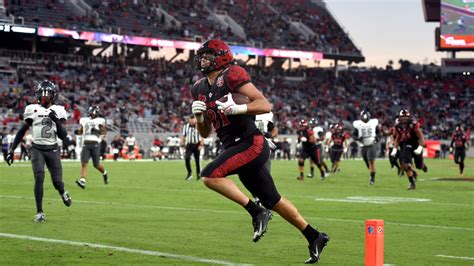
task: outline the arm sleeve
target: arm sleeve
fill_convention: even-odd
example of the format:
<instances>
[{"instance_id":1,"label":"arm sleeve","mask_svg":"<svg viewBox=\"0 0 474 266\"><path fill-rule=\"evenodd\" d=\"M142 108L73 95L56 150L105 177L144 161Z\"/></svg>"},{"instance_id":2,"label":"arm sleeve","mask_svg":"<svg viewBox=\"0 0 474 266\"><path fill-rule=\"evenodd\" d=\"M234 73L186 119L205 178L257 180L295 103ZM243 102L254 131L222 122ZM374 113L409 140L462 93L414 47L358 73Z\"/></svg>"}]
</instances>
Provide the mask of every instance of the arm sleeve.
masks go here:
<instances>
[{"instance_id":1,"label":"arm sleeve","mask_svg":"<svg viewBox=\"0 0 474 266\"><path fill-rule=\"evenodd\" d=\"M229 72L227 76L227 82L229 90L229 92L237 92L238 89L242 86L246 84L251 82L250 77L248 74L245 69L239 66L232 66L229 71Z\"/></svg>"},{"instance_id":2,"label":"arm sleeve","mask_svg":"<svg viewBox=\"0 0 474 266\"><path fill-rule=\"evenodd\" d=\"M64 140L66 138L67 134L67 132L63 125L64 122L65 124L65 119L63 118L61 118L59 123L56 124L57 134L58 137L62 140Z\"/></svg>"},{"instance_id":3,"label":"arm sleeve","mask_svg":"<svg viewBox=\"0 0 474 266\"><path fill-rule=\"evenodd\" d=\"M10 151L14 151L18 145L22 140L26 132L30 126L30 123L26 122L22 124L22 126L16 135L12 144Z\"/></svg>"}]
</instances>

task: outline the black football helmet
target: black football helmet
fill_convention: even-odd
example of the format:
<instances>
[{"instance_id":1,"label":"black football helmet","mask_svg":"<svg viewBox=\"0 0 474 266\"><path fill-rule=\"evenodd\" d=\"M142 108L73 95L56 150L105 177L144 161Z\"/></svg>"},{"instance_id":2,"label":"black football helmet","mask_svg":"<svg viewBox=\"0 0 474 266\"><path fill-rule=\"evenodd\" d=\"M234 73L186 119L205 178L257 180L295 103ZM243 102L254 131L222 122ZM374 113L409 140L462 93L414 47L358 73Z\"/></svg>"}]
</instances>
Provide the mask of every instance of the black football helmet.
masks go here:
<instances>
[{"instance_id":1,"label":"black football helmet","mask_svg":"<svg viewBox=\"0 0 474 266\"><path fill-rule=\"evenodd\" d=\"M363 110L360 114L360 118L363 122L367 123L370 120L371 116L370 112L366 110Z\"/></svg>"},{"instance_id":2,"label":"black football helmet","mask_svg":"<svg viewBox=\"0 0 474 266\"><path fill-rule=\"evenodd\" d=\"M229 46L225 42L221 40L210 40L203 43L201 47L197 51L196 56L194 60L197 67L202 73L206 75L210 73L215 70L223 69L225 67L230 64L233 59L233 55L231 50ZM209 66L204 67L201 63L203 57L210 61ZM205 54L210 54L206 57Z\"/></svg>"},{"instance_id":3,"label":"black football helmet","mask_svg":"<svg viewBox=\"0 0 474 266\"><path fill-rule=\"evenodd\" d=\"M315 118L311 118L309 122L309 125L315 127L313 126L317 126L319 123L317 119Z\"/></svg>"},{"instance_id":4,"label":"black football helmet","mask_svg":"<svg viewBox=\"0 0 474 266\"><path fill-rule=\"evenodd\" d=\"M99 116L100 112L100 110L99 106L90 106L88 110L88 114L91 118L95 118Z\"/></svg>"},{"instance_id":5,"label":"black football helmet","mask_svg":"<svg viewBox=\"0 0 474 266\"><path fill-rule=\"evenodd\" d=\"M48 80L45 80L41 82L36 86L35 95L36 99L37 98L39 103L44 107L48 107L51 104L53 104L57 97L57 91L56 87L54 83Z\"/></svg>"}]
</instances>

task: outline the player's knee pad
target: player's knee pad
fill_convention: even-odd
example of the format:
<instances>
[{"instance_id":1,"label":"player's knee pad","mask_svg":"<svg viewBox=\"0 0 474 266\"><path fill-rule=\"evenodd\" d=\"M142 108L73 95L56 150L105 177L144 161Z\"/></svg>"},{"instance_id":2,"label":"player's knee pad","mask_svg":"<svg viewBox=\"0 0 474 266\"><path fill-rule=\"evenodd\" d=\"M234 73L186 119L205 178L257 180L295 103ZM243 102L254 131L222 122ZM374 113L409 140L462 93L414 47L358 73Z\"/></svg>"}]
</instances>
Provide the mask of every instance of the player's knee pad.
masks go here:
<instances>
[{"instance_id":1,"label":"player's knee pad","mask_svg":"<svg viewBox=\"0 0 474 266\"><path fill-rule=\"evenodd\" d=\"M44 179L45 172L43 171L34 171L34 176L36 181L37 180L39 181Z\"/></svg>"},{"instance_id":2,"label":"player's knee pad","mask_svg":"<svg viewBox=\"0 0 474 266\"><path fill-rule=\"evenodd\" d=\"M298 162L298 166L303 167L304 165L304 160L303 159L299 159Z\"/></svg>"},{"instance_id":3,"label":"player's knee pad","mask_svg":"<svg viewBox=\"0 0 474 266\"><path fill-rule=\"evenodd\" d=\"M404 170L407 171L411 171L412 170L412 166L409 164L405 163L404 166Z\"/></svg>"}]
</instances>

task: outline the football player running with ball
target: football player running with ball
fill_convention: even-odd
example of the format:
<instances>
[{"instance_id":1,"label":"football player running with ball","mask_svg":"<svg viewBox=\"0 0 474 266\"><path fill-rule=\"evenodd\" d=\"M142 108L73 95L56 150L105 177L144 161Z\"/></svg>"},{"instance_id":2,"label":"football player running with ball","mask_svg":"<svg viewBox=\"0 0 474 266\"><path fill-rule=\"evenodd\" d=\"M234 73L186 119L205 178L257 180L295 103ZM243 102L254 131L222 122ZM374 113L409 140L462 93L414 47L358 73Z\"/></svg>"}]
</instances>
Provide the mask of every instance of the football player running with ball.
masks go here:
<instances>
[{"instance_id":1,"label":"football player running with ball","mask_svg":"<svg viewBox=\"0 0 474 266\"><path fill-rule=\"evenodd\" d=\"M324 233L318 231L306 222L293 204L279 194L276 188L271 175L265 165L269 157L270 151L268 144L261 132L256 127L254 121L254 115L271 112L272 106L260 91L255 87L246 71L242 67L230 64L234 56L226 43L220 40L208 40L198 49L196 59L197 67L206 76L195 83L191 91L193 97L192 110L197 119L197 128L203 138L207 138L214 128L225 149L210 163L201 172L203 183L208 187L245 208L251 216L254 229L253 241L257 242L267 230L267 226L272 216L270 210L276 211L283 218L300 230L308 241L310 256L305 263L315 263L319 260L321 252L330 238ZM259 198L261 203L264 207L259 206L245 195L232 180L225 177L236 173L244 185L252 194ZM238 104L232 98L231 93L239 93L248 97L250 101L248 104ZM227 95L227 101L218 101Z\"/></svg>"},{"instance_id":2,"label":"football player running with ball","mask_svg":"<svg viewBox=\"0 0 474 266\"><path fill-rule=\"evenodd\" d=\"M63 140L67 137L67 133L63 125L66 121L67 115L63 106L54 104L57 94L56 86L51 82L46 80L38 84L36 88L35 95L38 100L38 104L31 104L26 106L24 114L24 121L16 136L7 156L6 161L10 166L14 160L14 151L23 138L28 129L31 127L32 134L31 160L35 181L34 190L37 212L34 218L34 222L45 222L45 215L42 207L43 193L43 186L45 174L44 169L46 165L50 173L53 184L55 188L59 193L64 204L69 207L72 203L71 197L65 189L62 179L62 167L60 157L60 151L57 141L57 137Z\"/></svg>"}]
</instances>

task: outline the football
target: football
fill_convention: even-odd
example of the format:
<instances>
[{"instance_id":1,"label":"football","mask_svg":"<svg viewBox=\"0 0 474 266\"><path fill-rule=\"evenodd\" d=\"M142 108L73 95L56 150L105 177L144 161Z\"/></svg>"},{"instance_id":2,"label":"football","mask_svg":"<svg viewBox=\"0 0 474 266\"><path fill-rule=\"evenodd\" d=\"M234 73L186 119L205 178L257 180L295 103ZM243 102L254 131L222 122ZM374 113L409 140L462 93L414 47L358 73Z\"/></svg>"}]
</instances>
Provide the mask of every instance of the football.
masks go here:
<instances>
[{"instance_id":1,"label":"football","mask_svg":"<svg viewBox=\"0 0 474 266\"><path fill-rule=\"evenodd\" d=\"M250 102L250 99L246 96L240 93L232 93L232 97L235 103L238 104L246 104ZM219 101L223 103L227 102L228 98L228 96L226 95L222 97L217 101Z\"/></svg>"}]
</instances>

